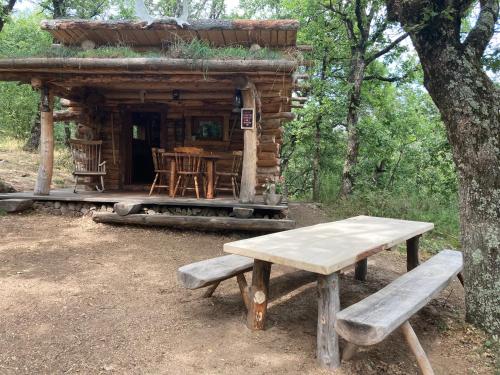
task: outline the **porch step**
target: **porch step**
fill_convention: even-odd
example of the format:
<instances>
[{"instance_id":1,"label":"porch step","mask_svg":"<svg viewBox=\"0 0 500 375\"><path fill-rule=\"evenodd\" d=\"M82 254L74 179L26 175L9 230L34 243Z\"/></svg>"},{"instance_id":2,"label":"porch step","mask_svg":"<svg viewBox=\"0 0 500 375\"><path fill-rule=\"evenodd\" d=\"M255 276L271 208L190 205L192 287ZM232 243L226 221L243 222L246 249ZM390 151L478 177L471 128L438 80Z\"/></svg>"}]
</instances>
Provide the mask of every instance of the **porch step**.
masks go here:
<instances>
[{"instance_id":1,"label":"porch step","mask_svg":"<svg viewBox=\"0 0 500 375\"><path fill-rule=\"evenodd\" d=\"M125 216L121 216L115 213L97 212L93 216L93 220L98 223L119 224L125 224L149 226L160 226L187 229L216 230L252 231L265 232L276 232L295 228L295 221L286 219L245 219L229 217L186 216L174 215L162 215L134 214Z\"/></svg>"},{"instance_id":2,"label":"porch step","mask_svg":"<svg viewBox=\"0 0 500 375\"><path fill-rule=\"evenodd\" d=\"M1 200L0 201L0 211L4 211L8 213L20 212L28 209L32 207L33 205L33 200L27 199L3 199Z\"/></svg>"}]
</instances>

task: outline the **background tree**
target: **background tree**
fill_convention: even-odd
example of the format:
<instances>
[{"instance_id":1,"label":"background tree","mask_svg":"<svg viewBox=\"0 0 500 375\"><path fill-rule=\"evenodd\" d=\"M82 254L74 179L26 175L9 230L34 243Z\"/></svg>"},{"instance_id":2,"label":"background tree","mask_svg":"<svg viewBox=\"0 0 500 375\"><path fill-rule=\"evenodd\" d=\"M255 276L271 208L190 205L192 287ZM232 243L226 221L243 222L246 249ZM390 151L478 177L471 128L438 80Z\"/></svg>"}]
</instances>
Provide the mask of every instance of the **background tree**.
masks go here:
<instances>
[{"instance_id":1,"label":"background tree","mask_svg":"<svg viewBox=\"0 0 500 375\"><path fill-rule=\"evenodd\" d=\"M324 2L323 7L330 12L332 17L337 17L345 29L349 47L347 59L349 65L346 70L347 75L346 79L349 89L347 96L347 109L346 126L348 134L346 158L342 174L342 183L341 196L346 197L352 193L355 178L354 173L358 160L360 143L358 131L359 112L362 96L362 86L369 67L375 60L394 50L402 40L406 38L408 34L403 34L392 39L387 38L394 30L386 16L384 3L379 0L364 0L346 1L339 0ZM373 79L392 80L386 77L372 76Z\"/></svg>"},{"instance_id":2,"label":"background tree","mask_svg":"<svg viewBox=\"0 0 500 375\"><path fill-rule=\"evenodd\" d=\"M1 32L3 28L7 18L9 16L13 9L16 3L16 0L2 0L0 7L0 32Z\"/></svg>"},{"instance_id":3,"label":"background tree","mask_svg":"<svg viewBox=\"0 0 500 375\"><path fill-rule=\"evenodd\" d=\"M455 1L391 0L387 2L391 19L398 20L409 33L422 65L424 73L424 84L440 112L446 128L458 173L459 185L461 234L465 265L466 314L468 320L493 333L500 332L500 134L500 92L482 69L482 57L493 35L499 11L499 0L481 0L479 15L474 27L467 34L462 36L462 26L475 1Z\"/></svg>"}]
</instances>

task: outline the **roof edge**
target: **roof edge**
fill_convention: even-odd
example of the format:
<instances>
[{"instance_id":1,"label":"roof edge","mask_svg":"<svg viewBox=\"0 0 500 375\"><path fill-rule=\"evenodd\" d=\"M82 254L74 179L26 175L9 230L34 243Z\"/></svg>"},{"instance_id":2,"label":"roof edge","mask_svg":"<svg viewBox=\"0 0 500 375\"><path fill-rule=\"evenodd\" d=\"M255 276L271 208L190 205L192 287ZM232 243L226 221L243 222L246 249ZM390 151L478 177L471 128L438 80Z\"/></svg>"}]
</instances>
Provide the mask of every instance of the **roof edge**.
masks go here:
<instances>
[{"instance_id":1,"label":"roof edge","mask_svg":"<svg viewBox=\"0 0 500 375\"><path fill-rule=\"evenodd\" d=\"M117 21L85 20L79 19L58 19L54 20L43 20L40 24L41 28L45 30L69 30L73 29L88 30L102 29L117 30L187 30L198 31L221 30L298 30L300 26L300 21L292 19L268 20L246 20L242 19L230 20L214 20L210 19L200 20L190 20L188 25L181 27L175 21L167 19L152 22L127 20Z\"/></svg>"}]
</instances>

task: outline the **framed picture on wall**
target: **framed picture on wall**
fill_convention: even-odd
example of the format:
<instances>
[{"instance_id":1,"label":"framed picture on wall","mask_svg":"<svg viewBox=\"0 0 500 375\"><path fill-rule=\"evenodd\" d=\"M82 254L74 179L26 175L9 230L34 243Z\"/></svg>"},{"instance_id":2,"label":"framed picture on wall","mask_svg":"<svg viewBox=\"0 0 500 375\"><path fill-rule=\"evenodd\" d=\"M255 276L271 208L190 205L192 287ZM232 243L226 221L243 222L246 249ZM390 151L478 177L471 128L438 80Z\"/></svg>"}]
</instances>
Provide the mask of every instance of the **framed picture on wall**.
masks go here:
<instances>
[{"instance_id":1,"label":"framed picture on wall","mask_svg":"<svg viewBox=\"0 0 500 375\"><path fill-rule=\"evenodd\" d=\"M193 117L192 128L191 136L193 141L201 141L205 140L218 141L222 141L224 133L224 121L223 117Z\"/></svg>"}]
</instances>

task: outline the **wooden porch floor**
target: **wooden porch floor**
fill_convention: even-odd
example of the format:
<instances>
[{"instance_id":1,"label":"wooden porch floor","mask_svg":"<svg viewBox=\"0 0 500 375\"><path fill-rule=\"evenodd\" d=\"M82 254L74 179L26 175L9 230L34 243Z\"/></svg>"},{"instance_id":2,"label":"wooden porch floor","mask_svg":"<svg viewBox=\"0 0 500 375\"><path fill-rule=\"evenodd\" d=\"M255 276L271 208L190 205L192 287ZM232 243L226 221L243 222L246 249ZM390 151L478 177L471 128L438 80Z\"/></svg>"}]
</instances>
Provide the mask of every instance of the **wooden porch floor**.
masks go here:
<instances>
[{"instance_id":1,"label":"wooden porch floor","mask_svg":"<svg viewBox=\"0 0 500 375\"><path fill-rule=\"evenodd\" d=\"M106 191L101 193L94 191L73 193L72 188L51 190L50 195L46 196L42 196L36 195L32 192L0 193L0 199L10 199L14 198L29 199L37 201L85 202L90 203L112 204L124 201L131 201L148 205L177 206L226 208L239 207L252 208L258 210L281 211L286 210L288 205L284 204L273 206L264 204L262 196L258 196L256 202L252 204L242 204L228 196L211 199L198 199L190 197L178 197L172 198L166 195L155 194L151 196L144 192L128 191Z\"/></svg>"}]
</instances>

